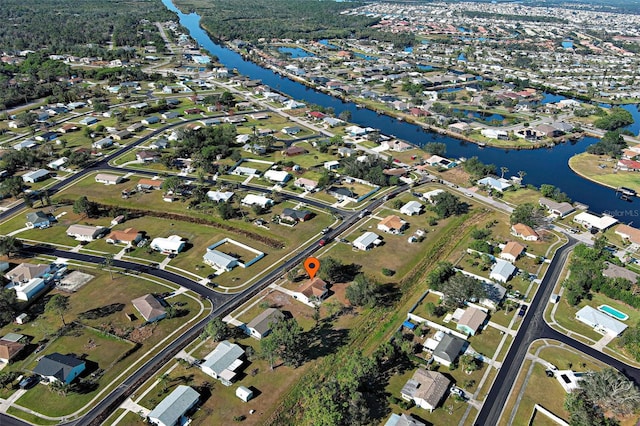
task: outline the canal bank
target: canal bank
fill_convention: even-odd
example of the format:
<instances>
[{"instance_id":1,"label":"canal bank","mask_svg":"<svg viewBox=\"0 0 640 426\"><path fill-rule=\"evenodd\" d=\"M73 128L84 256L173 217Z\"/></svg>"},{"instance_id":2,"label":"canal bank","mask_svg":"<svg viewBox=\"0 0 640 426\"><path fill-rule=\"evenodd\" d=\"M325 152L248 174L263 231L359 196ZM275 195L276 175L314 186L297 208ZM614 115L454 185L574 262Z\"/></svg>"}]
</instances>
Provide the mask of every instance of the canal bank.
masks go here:
<instances>
[{"instance_id":1,"label":"canal bank","mask_svg":"<svg viewBox=\"0 0 640 426\"><path fill-rule=\"evenodd\" d=\"M619 211L619 221L628 222L636 218L624 216L629 210L629 203L616 198L615 191L580 177L571 170L568 165L569 158L578 153L584 152L587 146L596 142L596 138L588 137L558 145L552 148L543 148L535 150L513 150L484 147L437 133L425 131L422 127L362 108L358 108L356 104L344 101L315 90L277 74L254 63L245 60L236 52L214 43L205 31L200 25L200 16L194 13L184 14L169 0L162 0L167 8L177 14L180 24L188 30L191 36L201 47L217 57L224 66L230 69L237 69L240 74L260 80L265 84L295 99L311 104L316 104L326 108L333 108L337 115L344 111L349 111L352 115L350 121L360 126L377 128L384 134L392 135L420 147L430 142L440 142L447 145L447 157L458 158L469 158L475 156L485 163L495 164L498 168L505 167L510 171L507 175L516 175L520 170L526 173L524 183L539 186L543 184L553 184L569 195L572 199L588 205L594 212Z\"/></svg>"}]
</instances>

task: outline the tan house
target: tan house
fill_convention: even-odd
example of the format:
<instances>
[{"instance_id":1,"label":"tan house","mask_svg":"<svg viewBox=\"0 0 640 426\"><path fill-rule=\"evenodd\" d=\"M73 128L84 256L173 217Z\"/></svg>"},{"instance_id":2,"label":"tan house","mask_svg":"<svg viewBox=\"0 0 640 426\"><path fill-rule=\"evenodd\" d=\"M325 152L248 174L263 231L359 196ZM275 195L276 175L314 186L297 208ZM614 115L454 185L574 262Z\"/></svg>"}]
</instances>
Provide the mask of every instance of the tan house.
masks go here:
<instances>
[{"instance_id":1,"label":"tan house","mask_svg":"<svg viewBox=\"0 0 640 426\"><path fill-rule=\"evenodd\" d=\"M518 257L522 254L525 249L523 245L517 242L510 241L505 245L500 254L500 258L504 259L511 262L515 262Z\"/></svg>"},{"instance_id":2,"label":"tan house","mask_svg":"<svg viewBox=\"0 0 640 426\"><path fill-rule=\"evenodd\" d=\"M451 382L448 378L439 372L427 370L421 367L414 374L401 390L401 394L402 398L408 401L414 401L418 407L431 411L435 409L445 397L448 393Z\"/></svg>"},{"instance_id":3,"label":"tan house","mask_svg":"<svg viewBox=\"0 0 640 426\"><path fill-rule=\"evenodd\" d=\"M128 245L133 245L138 243L142 239L142 234L137 230L133 228L127 228L123 230L115 230L110 233L106 238L106 242L112 244L125 243Z\"/></svg>"},{"instance_id":4,"label":"tan house","mask_svg":"<svg viewBox=\"0 0 640 426\"><path fill-rule=\"evenodd\" d=\"M328 291L326 282L316 276L315 278L300 285L298 289L293 294L294 298L309 306L313 307L320 304L327 295Z\"/></svg>"},{"instance_id":5,"label":"tan house","mask_svg":"<svg viewBox=\"0 0 640 426\"><path fill-rule=\"evenodd\" d=\"M635 228L625 224L619 224L615 229L615 233L620 236L623 240L627 240L632 243L636 244L640 244L640 229Z\"/></svg>"},{"instance_id":6,"label":"tan house","mask_svg":"<svg viewBox=\"0 0 640 426\"><path fill-rule=\"evenodd\" d=\"M20 353L24 348L26 345L18 342L9 341L5 340L0 340L0 362L4 363L8 363Z\"/></svg>"},{"instance_id":7,"label":"tan house","mask_svg":"<svg viewBox=\"0 0 640 426\"><path fill-rule=\"evenodd\" d=\"M478 330L487 319L487 313L480 309L473 307L468 307L458 321L456 329L468 335L475 335Z\"/></svg>"},{"instance_id":8,"label":"tan house","mask_svg":"<svg viewBox=\"0 0 640 426\"><path fill-rule=\"evenodd\" d=\"M511 230L512 235L521 238L526 241L536 241L539 239L539 235L529 226L521 223L517 223L519 224L512 225Z\"/></svg>"},{"instance_id":9,"label":"tan house","mask_svg":"<svg viewBox=\"0 0 640 426\"><path fill-rule=\"evenodd\" d=\"M164 308L160 302L151 294L147 294L131 301L133 305L147 322L153 322L158 321L166 317L166 312Z\"/></svg>"},{"instance_id":10,"label":"tan house","mask_svg":"<svg viewBox=\"0 0 640 426\"><path fill-rule=\"evenodd\" d=\"M377 229L387 233L396 234L400 234L405 228L407 223L399 217L395 215L390 215L378 223Z\"/></svg>"}]
</instances>

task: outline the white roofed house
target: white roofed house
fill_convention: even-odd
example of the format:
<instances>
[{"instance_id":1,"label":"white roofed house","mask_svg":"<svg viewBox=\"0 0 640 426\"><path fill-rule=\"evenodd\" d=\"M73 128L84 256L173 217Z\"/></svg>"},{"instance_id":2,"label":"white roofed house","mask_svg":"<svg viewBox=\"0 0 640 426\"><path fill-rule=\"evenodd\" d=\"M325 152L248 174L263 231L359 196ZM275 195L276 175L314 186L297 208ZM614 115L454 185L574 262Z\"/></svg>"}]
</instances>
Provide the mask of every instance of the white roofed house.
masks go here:
<instances>
[{"instance_id":1,"label":"white roofed house","mask_svg":"<svg viewBox=\"0 0 640 426\"><path fill-rule=\"evenodd\" d=\"M176 235L172 235L166 238L158 237L153 239L150 245L151 248L164 254L176 254L180 252L185 248L186 243L180 236Z\"/></svg>"},{"instance_id":2,"label":"white roofed house","mask_svg":"<svg viewBox=\"0 0 640 426\"><path fill-rule=\"evenodd\" d=\"M95 177L95 181L99 183L102 183L106 185L114 185L119 183L122 182L123 178L121 175L117 175L104 173L98 173Z\"/></svg>"},{"instance_id":3,"label":"white roofed house","mask_svg":"<svg viewBox=\"0 0 640 426\"><path fill-rule=\"evenodd\" d=\"M103 234L108 230L108 229L100 226L95 226L79 225L76 224L69 226L66 232L68 236L72 237L78 241L82 241L89 242L99 238Z\"/></svg>"},{"instance_id":4,"label":"white roofed house","mask_svg":"<svg viewBox=\"0 0 640 426\"><path fill-rule=\"evenodd\" d=\"M225 192L217 191L208 191L206 195L211 201L220 202L227 202L233 197L234 193L230 191Z\"/></svg>"},{"instance_id":5,"label":"white roofed house","mask_svg":"<svg viewBox=\"0 0 640 426\"><path fill-rule=\"evenodd\" d=\"M573 221L582 225L589 229L595 229L599 231L603 231L617 223L618 221L617 219L611 216L607 215L598 215L587 212L581 212L574 217Z\"/></svg>"},{"instance_id":6,"label":"white roofed house","mask_svg":"<svg viewBox=\"0 0 640 426\"><path fill-rule=\"evenodd\" d=\"M303 188L307 191L314 191L318 186L318 182L310 179L300 177L302 178L295 179L294 184L296 187Z\"/></svg>"},{"instance_id":7,"label":"white roofed house","mask_svg":"<svg viewBox=\"0 0 640 426\"><path fill-rule=\"evenodd\" d=\"M275 183L282 184L286 183L291 177L291 175L287 172L285 171L269 170L264 173L264 177L269 180Z\"/></svg>"},{"instance_id":8,"label":"white roofed house","mask_svg":"<svg viewBox=\"0 0 640 426\"><path fill-rule=\"evenodd\" d=\"M490 272L490 278L500 282L506 283L516 271L516 267L511 263L505 260L501 259L496 259L495 263L492 268Z\"/></svg>"},{"instance_id":9,"label":"white roofed house","mask_svg":"<svg viewBox=\"0 0 640 426\"><path fill-rule=\"evenodd\" d=\"M237 166L229 173L233 175L244 176L259 176L260 172L257 170L253 168L245 167L241 166Z\"/></svg>"},{"instance_id":10,"label":"white roofed house","mask_svg":"<svg viewBox=\"0 0 640 426\"><path fill-rule=\"evenodd\" d=\"M107 148L113 145L114 141L111 137L106 137L97 141L92 144L92 147L96 149L102 149Z\"/></svg>"},{"instance_id":11,"label":"white roofed house","mask_svg":"<svg viewBox=\"0 0 640 426\"><path fill-rule=\"evenodd\" d=\"M57 159L48 163L47 167L53 170L59 170L68 162L68 158L66 157L61 157Z\"/></svg>"},{"instance_id":12,"label":"white roofed house","mask_svg":"<svg viewBox=\"0 0 640 426\"><path fill-rule=\"evenodd\" d=\"M417 215L421 214L422 211L424 206L420 203L417 201L413 200L408 202L400 208L400 213L410 216Z\"/></svg>"},{"instance_id":13,"label":"white roofed house","mask_svg":"<svg viewBox=\"0 0 640 426\"><path fill-rule=\"evenodd\" d=\"M359 237L352 243L354 247L360 250L366 251L382 243L381 238L377 234L368 231L364 233Z\"/></svg>"},{"instance_id":14,"label":"white roofed house","mask_svg":"<svg viewBox=\"0 0 640 426\"><path fill-rule=\"evenodd\" d=\"M266 208L273 205L273 200L263 196L253 194L249 194L244 197L242 201L241 201L243 205L253 206L254 205L258 205L263 208Z\"/></svg>"},{"instance_id":15,"label":"white roofed house","mask_svg":"<svg viewBox=\"0 0 640 426\"><path fill-rule=\"evenodd\" d=\"M25 183L35 183L46 179L49 177L50 173L48 170L44 169L39 169L34 171L28 172L22 175L22 178Z\"/></svg>"},{"instance_id":16,"label":"white roofed house","mask_svg":"<svg viewBox=\"0 0 640 426\"><path fill-rule=\"evenodd\" d=\"M575 317L577 320L594 328L594 330L602 334L607 334L615 337L621 334L627 327L627 325L596 309L590 306L585 306L577 312L576 311Z\"/></svg>"},{"instance_id":17,"label":"white roofed house","mask_svg":"<svg viewBox=\"0 0 640 426\"><path fill-rule=\"evenodd\" d=\"M221 270L229 272L230 271L239 264L238 259L232 256L220 251L213 249L208 248L206 252L203 256L203 261L207 264L218 270Z\"/></svg>"},{"instance_id":18,"label":"white roofed house","mask_svg":"<svg viewBox=\"0 0 640 426\"><path fill-rule=\"evenodd\" d=\"M185 417L198 403L201 395L191 387L183 385L179 385L150 412L147 416L148 421L152 424L158 426L172 426L187 424Z\"/></svg>"},{"instance_id":19,"label":"white roofed house","mask_svg":"<svg viewBox=\"0 0 640 426\"><path fill-rule=\"evenodd\" d=\"M236 370L242 366L243 362L242 358L245 353L241 347L226 340L220 342L214 350L206 356L204 361L201 365L202 371L206 374L221 381L225 386L230 386L236 375Z\"/></svg>"}]
</instances>

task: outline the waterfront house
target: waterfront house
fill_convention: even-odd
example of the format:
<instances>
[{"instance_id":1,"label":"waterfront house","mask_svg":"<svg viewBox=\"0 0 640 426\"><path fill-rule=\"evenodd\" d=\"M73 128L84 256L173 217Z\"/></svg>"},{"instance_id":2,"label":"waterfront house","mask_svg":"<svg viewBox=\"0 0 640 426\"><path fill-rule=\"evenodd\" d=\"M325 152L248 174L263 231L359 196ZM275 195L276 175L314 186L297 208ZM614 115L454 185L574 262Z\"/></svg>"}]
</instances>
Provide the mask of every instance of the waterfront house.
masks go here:
<instances>
[{"instance_id":1,"label":"waterfront house","mask_svg":"<svg viewBox=\"0 0 640 426\"><path fill-rule=\"evenodd\" d=\"M547 198L543 197L539 199L539 204L546 209L553 215L558 217L563 218L576 210L570 203L566 202L558 202L554 200Z\"/></svg>"}]
</instances>

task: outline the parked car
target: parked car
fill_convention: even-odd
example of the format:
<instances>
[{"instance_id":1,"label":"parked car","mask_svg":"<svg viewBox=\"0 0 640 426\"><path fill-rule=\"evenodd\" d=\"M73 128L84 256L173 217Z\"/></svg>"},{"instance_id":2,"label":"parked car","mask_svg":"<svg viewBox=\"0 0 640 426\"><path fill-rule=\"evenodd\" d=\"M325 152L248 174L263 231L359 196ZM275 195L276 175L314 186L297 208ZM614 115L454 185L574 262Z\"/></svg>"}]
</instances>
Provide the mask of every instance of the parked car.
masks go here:
<instances>
[{"instance_id":1,"label":"parked car","mask_svg":"<svg viewBox=\"0 0 640 426\"><path fill-rule=\"evenodd\" d=\"M22 389L29 389L35 386L40 380L39 376L31 375L33 376L30 376L26 377L19 382L19 387Z\"/></svg>"},{"instance_id":2,"label":"parked car","mask_svg":"<svg viewBox=\"0 0 640 426\"><path fill-rule=\"evenodd\" d=\"M461 389L455 386L452 386L450 389L450 393L459 397L464 398L465 396L464 391Z\"/></svg>"},{"instance_id":3,"label":"parked car","mask_svg":"<svg viewBox=\"0 0 640 426\"><path fill-rule=\"evenodd\" d=\"M518 316L523 317L524 317L525 314L527 309L527 305L522 305L520 308L519 313L518 311Z\"/></svg>"}]
</instances>

